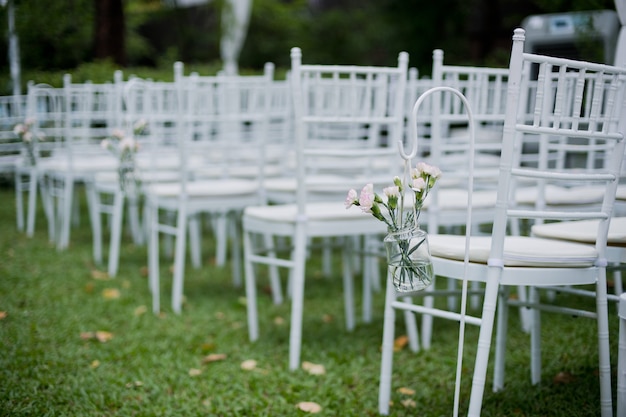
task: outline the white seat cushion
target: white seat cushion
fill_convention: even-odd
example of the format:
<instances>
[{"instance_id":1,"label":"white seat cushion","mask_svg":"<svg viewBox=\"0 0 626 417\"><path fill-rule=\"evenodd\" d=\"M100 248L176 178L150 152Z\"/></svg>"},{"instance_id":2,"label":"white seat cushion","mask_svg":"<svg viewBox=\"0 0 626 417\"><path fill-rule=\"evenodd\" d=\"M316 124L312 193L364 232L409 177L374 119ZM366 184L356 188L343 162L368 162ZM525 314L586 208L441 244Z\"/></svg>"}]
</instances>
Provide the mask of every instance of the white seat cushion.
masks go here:
<instances>
[{"instance_id":1,"label":"white seat cushion","mask_svg":"<svg viewBox=\"0 0 626 417\"><path fill-rule=\"evenodd\" d=\"M343 220L371 218L374 222L379 223L384 226L384 223L377 220L369 213L365 213L357 207L346 208L342 200L337 202L311 202L306 205L306 218L314 221L319 220ZM292 222L296 221L298 215L297 204L281 204L279 205L255 206L246 207L244 211L244 216L257 218L269 221ZM377 230L372 231L377 233Z\"/></svg>"},{"instance_id":2,"label":"white seat cushion","mask_svg":"<svg viewBox=\"0 0 626 417\"><path fill-rule=\"evenodd\" d=\"M535 236L546 238L567 240L593 244L596 239L596 234L599 220L581 220L577 221L569 221L541 224L532 226L531 233ZM610 245L626 246L626 217L615 217L611 219L610 224L607 243Z\"/></svg>"},{"instance_id":3,"label":"white seat cushion","mask_svg":"<svg viewBox=\"0 0 626 417\"><path fill-rule=\"evenodd\" d=\"M252 181L229 179L227 180L213 180L191 181L187 183L186 192L191 197L208 197L231 196L245 194L255 194L259 191L258 183ZM147 188L147 193L155 194L164 197L170 197L179 196L183 190L180 182L173 183L160 183L150 184Z\"/></svg>"},{"instance_id":4,"label":"white seat cushion","mask_svg":"<svg viewBox=\"0 0 626 417\"><path fill-rule=\"evenodd\" d=\"M503 260L505 266L536 267L562 267L566 263L568 267L585 267L592 266L597 258L597 252L593 246L568 242L563 242L539 238L520 236L507 236L505 240ZM429 234L429 242L432 255L437 257L463 261L465 254L465 236L457 235L451 235ZM470 240L470 262L486 264L489 257L491 242L491 236L473 236Z\"/></svg>"}]
</instances>

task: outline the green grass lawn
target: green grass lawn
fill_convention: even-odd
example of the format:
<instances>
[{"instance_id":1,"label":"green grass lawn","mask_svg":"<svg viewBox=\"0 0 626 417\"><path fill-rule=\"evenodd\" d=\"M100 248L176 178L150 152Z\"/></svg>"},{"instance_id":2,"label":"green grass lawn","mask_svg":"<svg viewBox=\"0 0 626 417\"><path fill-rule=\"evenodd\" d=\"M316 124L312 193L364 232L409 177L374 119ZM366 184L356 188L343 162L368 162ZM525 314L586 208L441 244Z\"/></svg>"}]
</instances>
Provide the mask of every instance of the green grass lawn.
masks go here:
<instances>
[{"instance_id":1,"label":"green grass lawn","mask_svg":"<svg viewBox=\"0 0 626 417\"><path fill-rule=\"evenodd\" d=\"M213 262L214 249L209 229L204 233L204 265L199 271L187 266L184 311L178 316L169 309L171 281L168 271L171 261L163 256L161 284L163 314L153 315L145 270L147 262L146 247L135 247L125 235L118 278L107 279L97 272L106 268L94 265L91 254L91 233L83 197L78 225L72 229L69 250L58 252L48 240L46 221L40 209L33 239L16 230L14 190L6 183L0 187L0 403L0 416L289 416L307 414L297 409L298 402L310 401L321 405L323 416L378 416L377 407L384 292L375 293L373 321L367 324L360 322L352 333L345 331L339 261L330 277L323 276L318 254L313 252L307 273L302 360L322 365L326 372L318 376L304 370L288 371L289 304L274 306L267 291L267 282L259 282L260 341L252 343L248 340L244 288L234 288L229 267L216 267ZM585 417L599 415L599 397L595 324L592 320L544 314L543 324L543 383L532 387L529 374L529 336L520 331L518 315L512 310L509 333L506 389L498 394L490 391L490 371L483 409L483 416L550 416ZM413 353L406 348L395 353L391 416L452 416L458 324L437 319L432 350ZM467 407L477 329L468 327L462 391L462 415ZM617 309L611 305L612 370L615 375L617 360ZM593 301L559 294L556 301L593 305ZM256 368L247 371L240 365L246 360L256 360ZM399 319L396 335L404 335L404 323ZM415 394L407 394L399 388L410 388Z\"/></svg>"}]
</instances>

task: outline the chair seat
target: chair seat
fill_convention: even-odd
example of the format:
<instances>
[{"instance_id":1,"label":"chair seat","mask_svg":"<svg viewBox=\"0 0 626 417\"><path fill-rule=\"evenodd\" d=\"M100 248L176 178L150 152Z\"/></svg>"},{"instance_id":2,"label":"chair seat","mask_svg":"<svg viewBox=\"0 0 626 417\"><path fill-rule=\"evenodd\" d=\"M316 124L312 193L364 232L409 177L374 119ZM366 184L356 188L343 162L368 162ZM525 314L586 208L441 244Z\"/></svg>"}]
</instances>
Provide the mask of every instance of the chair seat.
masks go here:
<instances>
[{"instance_id":1,"label":"chair seat","mask_svg":"<svg viewBox=\"0 0 626 417\"><path fill-rule=\"evenodd\" d=\"M616 198L618 200L626 200L626 185L621 185L617 187Z\"/></svg>"},{"instance_id":2,"label":"chair seat","mask_svg":"<svg viewBox=\"0 0 626 417\"><path fill-rule=\"evenodd\" d=\"M581 220L577 221L570 221L532 225L531 232L534 236L552 239L560 239L592 244L595 242L597 229L599 220ZM626 246L626 217L615 217L611 219L610 224L607 243L610 245L622 246Z\"/></svg>"},{"instance_id":3,"label":"chair seat","mask_svg":"<svg viewBox=\"0 0 626 417\"><path fill-rule=\"evenodd\" d=\"M438 192L438 206L440 209L451 210L465 210L467 207L468 193L466 189L454 188L441 188ZM472 207L477 208L491 208L495 207L497 196L497 191L489 189L490 190L477 190L472 193ZM427 197L423 208L427 210L432 204L431 199Z\"/></svg>"},{"instance_id":4,"label":"chair seat","mask_svg":"<svg viewBox=\"0 0 626 417\"><path fill-rule=\"evenodd\" d=\"M74 172L87 173L93 173L101 171L108 171L115 170L118 164L117 160L114 156L106 154L100 155L93 155L82 157L76 156L73 161L73 167ZM42 169L48 172L64 172L70 169L69 160L65 157L52 157L42 159L40 162Z\"/></svg>"},{"instance_id":5,"label":"chair seat","mask_svg":"<svg viewBox=\"0 0 626 417\"><path fill-rule=\"evenodd\" d=\"M227 172L230 177L245 178L255 178L259 176L259 168L252 163L248 165L237 165L231 168L225 168L221 166L202 167L194 171L194 175L200 178L218 178ZM267 177L276 177L282 173L282 167L277 164L265 163L263 169L263 174Z\"/></svg>"},{"instance_id":6,"label":"chair seat","mask_svg":"<svg viewBox=\"0 0 626 417\"><path fill-rule=\"evenodd\" d=\"M228 180L209 180L191 181L187 183L186 187L187 195L191 197L207 197L234 196L244 194L255 194L259 191L257 182L233 179ZM148 187L148 193L162 197L178 197L182 192L182 184L177 182L175 183L162 183L150 184Z\"/></svg>"},{"instance_id":7,"label":"chair seat","mask_svg":"<svg viewBox=\"0 0 626 417\"><path fill-rule=\"evenodd\" d=\"M530 267L562 267L563 263L567 263L567 267L591 267L597 258L597 252L593 246L569 242L563 242L533 237L521 236L507 236L505 240L503 261L505 266ZM432 256L463 261L465 254L465 236L457 235L451 235L429 234L429 242ZM470 241L469 258L471 262L476 263L487 264L491 245L491 236L471 236Z\"/></svg>"},{"instance_id":8,"label":"chair seat","mask_svg":"<svg viewBox=\"0 0 626 417\"><path fill-rule=\"evenodd\" d=\"M181 174L177 171L171 171L167 170L146 172L142 170L136 170L137 177L142 183L163 182L169 182L176 181ZM99 172L94 175L94 183L99 186L104 186L108 184L112 184L114 185L118 183L119 179L118 173L115 171L110 171L108 172Z\"/></svg>"},{"instance_id":9,"label":"chair seat","mask_svg":"<svg viewBox=\"0 0 626 417\"><path fill-rule=\"evenodd\" d=\"M323 220L329 220L372 219L372 223L377 223L383 226L383 223L373 218L371 214L365 213L360 210L347 210L341 200L337 202L311 202L306 205L306 213L307 219L314 221ZM288 222L295 223L298 219L298 209L296 204L281 204L279 205L255 206L246 207L244 211L244 217L252 217L263 220L273 222Z\"/></svg>"},{"instance_id":10,"label":"chair seat","mask_svg":"<svg viewBox=\"0 0 626 417\"><path fill-rule=\"evenodd\" d=\"M551 205L575 205L601 203L604 196L602 187L583 186L566 188L552 185L547 185L545 191L546 204ZM538 191L535 187L524 187L516 191L516 201L520 204L534 205L537 201Z\"/></svg>"}]
</instances>

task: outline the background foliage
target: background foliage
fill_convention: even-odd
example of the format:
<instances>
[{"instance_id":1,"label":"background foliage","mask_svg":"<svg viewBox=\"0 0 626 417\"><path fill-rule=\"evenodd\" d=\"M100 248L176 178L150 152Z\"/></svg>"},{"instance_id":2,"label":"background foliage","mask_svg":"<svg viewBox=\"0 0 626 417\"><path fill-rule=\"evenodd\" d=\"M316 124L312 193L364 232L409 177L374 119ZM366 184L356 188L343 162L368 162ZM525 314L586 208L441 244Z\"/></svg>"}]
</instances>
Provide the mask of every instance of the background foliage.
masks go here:
<instances>
[{"instance_id":1,"label":"background foliage","mask_svg":"<svg viewBox=\"0 0 626 417\"><path fill-rule=\"evenodd\" d=\"M243 70L260 70L265 62L272 61L280 68L288 68L290 47L299 46L303 49L305 62L393 65L400 50L409 52L411 65L417 67L422 75L430 72L432 50L439 47L446 52L446 61L450 63L501 66L507 65L511 33L530 14L603 9L615 9L613 0L471 0L461 2L450 0L427 1L415 0L253 0L252 15L247 38L241 53L240 66ZM219 52L220 12L224 0L211 0L206 4L188 8L179 7L176 0L122 0L124 5L126 28L127 72L166 80L172 77L172 65L177 59L207 71L218 69L221 65ZM94 0L16 0L16 23L20 44L23 85L29 80L60 85L63 73L72 72L79 83L83 76L96 82L110 81L115 67L111 62L94 61ZM5 28L5 41L0 43L0 93L9 91L8 55ZM6 8L0 8L0 22L6 22Z\"/></svg>"}]
</instances>

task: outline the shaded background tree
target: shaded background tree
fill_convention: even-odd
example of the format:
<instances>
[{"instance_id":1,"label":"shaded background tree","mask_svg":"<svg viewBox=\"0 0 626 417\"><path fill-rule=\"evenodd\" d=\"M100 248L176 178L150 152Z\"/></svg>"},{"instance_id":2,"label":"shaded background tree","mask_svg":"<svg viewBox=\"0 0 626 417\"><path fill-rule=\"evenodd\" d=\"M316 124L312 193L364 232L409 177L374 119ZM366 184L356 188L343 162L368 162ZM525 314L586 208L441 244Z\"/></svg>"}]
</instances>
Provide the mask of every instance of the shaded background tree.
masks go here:
<instances>
[{"instance_id":1,"label":"shaded background tree","mask_svg":"<svg viewBox=\"0 0 626 417\"><path fill-rule=\"evenodd\" d=\"M111 59L115 63L121 66L126 66L126 49L125 36L126 30L125 26L124 9L122 0L94 0L95 23L94 40L94 58L102 60Z\"/></svg>"},{"instance_id":2,"label":"shaded background tree","mask_svg":"<svg viewBox=\"0 0 626 417\"><path fill-rule=\"evenodd\" d=\"M239 67L242 72L260 70L265 62L271 61L284 70L289 67L289 48L299 45L303 50L305 62L394 65L400 50L410 54L410 65L418 68L423 76L430 73L433 48L443 48L448 64L507 66L512 31L527 15L582 10L615 9L613 0L467 0L463 2L452 0L427 1L423 0L254 0L247 38L240 54ZM23 85L27 80L47 81L51 72L71 72L77 81L91 79L95 82L111 80L114 68L123 68L142 74L148 69L160 71L159 79L172 76L172 63L181 59L187 66L202 65L217 69L221 66L219 48L221 6L225 0L213 0L190 7L182 7L178 0L16 0L16 25L20 43ZM10 89L8 55L5 29L5 42L0 41L0 92L6 94ZM6 22L6 10L0 7L0 22ZM49 81L55 85L62 78L57 74Z\"/></svg>"}]
</instances>

